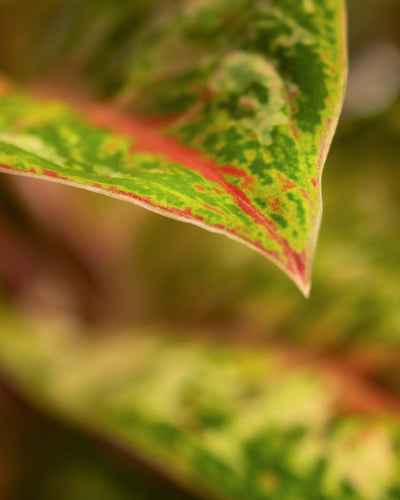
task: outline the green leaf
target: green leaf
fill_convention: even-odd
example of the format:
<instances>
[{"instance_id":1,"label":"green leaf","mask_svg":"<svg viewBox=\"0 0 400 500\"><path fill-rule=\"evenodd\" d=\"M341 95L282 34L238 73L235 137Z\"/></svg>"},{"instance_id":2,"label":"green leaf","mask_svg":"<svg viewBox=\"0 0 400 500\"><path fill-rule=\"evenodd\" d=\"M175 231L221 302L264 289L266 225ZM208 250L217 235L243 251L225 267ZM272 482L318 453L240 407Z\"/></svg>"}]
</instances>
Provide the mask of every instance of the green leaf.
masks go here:
<instances>
[{"instance_id":1,"label":"green leaf","mask_svg":"<svg viewBox=\"0 0 400 500\"><path fill-rule=\"evenodd\" d=\"M260 0L188 0L171 4L166 0L158 2L129 36L122 36L126 13L119 3L107 2L83 13L98 27L100 20L112 18L111 27L99 29L95 50L89 48L82 23L69 34L82 49L81 59L103 89L115 86L112 92L125 111L118 111L115 106L99 104L60 93L42 90L25 94L15 90L3 90L0 100L0 162L2 171L44 178L82 187L131 201L163 215L195 224L238 240L266 256L288 274L306 296L309 292L312 263L321 214L321 173L341 108L346 68L344 6L342 0ZM118 33L122 38L124 51L114 44ZM68 106L53 102L56 95L58 101L67 101ZM71 56L64 65L71 67Z\"/></svg>"},{"instance_id":2,"label":"green leaf","mask_svg":"<svg viewBox=\"0 0 400 500\"><path fill-rule=\"evenodd\" d=\"M74 325L27 316L24 321L2 313L0 317L3 327L0 333L0 359L2 366L18 383L35 403L82 427L109 437L129 449L138 451L181 483L190 485L205 493L205 497L235 500L270 500L292 498L371 500L379 498L398 498L400 457L400 426L398 420L383 416L388 409L387 398L338 366L303 360L282 348L230 346L192 339L185 340L152 331L118 333L102 336L86 335Z\"/></svg>"}]
</instances>

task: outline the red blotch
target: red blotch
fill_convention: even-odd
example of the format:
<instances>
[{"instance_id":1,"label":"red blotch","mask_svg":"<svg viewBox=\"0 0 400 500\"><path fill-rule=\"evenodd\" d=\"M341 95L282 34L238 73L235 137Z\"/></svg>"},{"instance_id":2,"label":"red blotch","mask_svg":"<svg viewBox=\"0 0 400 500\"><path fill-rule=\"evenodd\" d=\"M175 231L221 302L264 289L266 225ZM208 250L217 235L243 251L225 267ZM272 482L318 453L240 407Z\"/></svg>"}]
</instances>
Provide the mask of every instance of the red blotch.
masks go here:
<instances>
[{"instance_id":1,"label":"red blotch","mask_svg":"<svg viewBox=\"0 0 400 500\"><path fill-rule=\"evenodd\" d=\"M296 184L288 179L287 179L281 175L283 174L277 173L276 175L281 184L281 192L284 193L290 189L296 188Z\"/></svg>"},{"instance_id":2,"label":"red blotch","mask_svg":"<svg viewBox=\"0 0 400 500\"><path fill-rule=\"evenodd\" d=\"M301 194L303 199L307 201L309 201L309 196L308 192L303 189L300 189Z\"/></svg>"},{"instance_id":3,"label":"red blotch","mask_svg":"<svg viewBox=\"0 0 400 500\"><path fill-rule=\"evenodd\" d=\"M220 210L205 203L203 203L202 206L208 210L212 211L219 214L223 216L225 216L225 214Z\"/></svg>"},{"instance_id":4,"label":"red blotch","mask_svg":"<svg viewBox=\"0 0 400 500\"><path fill-rule=\"evenodd\" d=\"M247 189L253 184L255 180L253 177L249 176L247 172L237 167L229 165L225 165L225 166L220 167L220 171L230 176L238 178L243 179L242 189Z\"/></svg>"},{"instance_id":5,"label":"red blotch","mask_svg":"<svg viewBox=\"0 0 400 500\"><path fill-rule=\"evenodd\" d=\"M269 199L269 203L270 207L273 212L281 212L281 202L279 198L277 197L270 197Z\"/></svg>"},{"instance_id":6,"label":"red blotch","mask_svg":"<svg viewBox=\"0 0 400 500\"><path fill-rule=\"evenodd\" d=\"M68 181L71 180L66 177L62 176L57 172L45 169L42 169L41 171L43 175L54 178L60 180Z\"/></svg>"},{"instance_id":7,"label":"red blotch","mask_svg":"<svg viewBox=\"0 0 400 500\"><path fill-rule=\"evenodd\" d=\"M296 141L300 140L299 139L297 131L293 123L291 121L290 123L290 128L294 138L295 138Z\"/></svg>"}]
</instances>

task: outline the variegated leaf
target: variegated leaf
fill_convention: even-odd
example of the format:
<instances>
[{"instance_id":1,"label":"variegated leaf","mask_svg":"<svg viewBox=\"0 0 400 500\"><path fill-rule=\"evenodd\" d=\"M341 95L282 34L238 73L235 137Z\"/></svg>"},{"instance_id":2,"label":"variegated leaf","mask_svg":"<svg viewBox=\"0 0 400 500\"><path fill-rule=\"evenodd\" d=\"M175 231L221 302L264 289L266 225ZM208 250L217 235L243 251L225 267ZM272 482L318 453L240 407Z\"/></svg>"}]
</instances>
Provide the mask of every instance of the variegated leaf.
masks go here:
<instances>
[{"instance_id":1,"label":"variegated leaf","mask_svg":"<svg viewBox=\"0 0 400 500\"><path fill-rule=\"evenodd\" d=\"M192 223L240 241L268 257L289 275L306 296L309 292L312 262L321 215L321 174L341 107L346 69L344 6L342 0L190 0L173 3L162 0L124 42L124 52L104 50L104 69L98 79L106 87L116 73L121 81L115 93L123 112L115 107L41 89L24 93L4 87L0 97L0 167L2 171L51 179L126 199L167 216ZM99 47L109 47L110 29L94 48L84 50L87 65L99 63ZM113 14L113 34L124 21L124 11L118 16L119 3L104 2L108 9L101 10L103 18Z\"/></svg>"},{"instance_id":2,"label":"variegated leaf","mask_svg":"<svg viewBox=\"0 0 400 500\"><path fill-rule=\"evenodd\" d=\"M345 366L313 361L312 355L303 359L282 348L220 345L207 341L184 340L150 331L121 333L96 338L79 331L75 325L27 316L22 320L1 312L0 361L3 369L20 386L31 401L66 420L122 444L127 452L133 450L180 483L202 493L195 497L237 500L281 500L290 498L328 500L356 500L399 499L400 483L400 426L395 414L399 407L397 402L346 371Z\"/></svg>"}]
</instances>

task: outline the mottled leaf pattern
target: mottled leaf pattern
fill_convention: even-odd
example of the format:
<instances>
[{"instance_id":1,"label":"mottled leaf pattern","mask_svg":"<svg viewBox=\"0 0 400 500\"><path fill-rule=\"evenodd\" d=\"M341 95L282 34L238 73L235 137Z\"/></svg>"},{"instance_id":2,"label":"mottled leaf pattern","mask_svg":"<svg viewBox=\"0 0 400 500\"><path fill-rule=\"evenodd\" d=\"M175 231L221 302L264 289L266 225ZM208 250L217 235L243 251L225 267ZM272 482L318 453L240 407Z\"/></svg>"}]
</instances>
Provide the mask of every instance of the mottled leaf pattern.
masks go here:
<instances>
[{"instance_id":1,"label":"mottled leaf pattern","mask_svg":"<svg viewBox=\"0 0 400 500\"><path fill-rule=\"evenodd\" d=\"M0 162L2 171L50 178L130 200L164 215L193 223L243 242L271 259L289 275L306 296L309 292L312 261L321 214L321 173L340 111L346 70L344 8L342 0L195 0L172 3L162 0L129 39L115 69L110 54L104 55L103 87L118 73L121 82L113 92L126 113L118 112L114 108L71 100L73 110L49 101L49 93L41 92L41 98L3 90L0 100ZM95 52L86 58L94 65L97 56Z\"/></svg>"},{"instance_id":2,"label":"mottled leaf pattern","mask_svg":"<svg viewBox=\"0 0 400 500\"><path fill-rule=\"evenodd\" d=\"M295 362L284 349L218 346L209 342L185 341L152 332L119 334L104 338L85 337L75 329L37 320L18 321L3 313L0 317L5 329L0 336L0 359L3 367L25 388L36 403L54 410L61 416L99 431L151 458L180 481L192 485L205 493L204 497L237 500L281 500L290 498L324 500L398 500L400 489L400 429L398 421L385 417L383 405L374 414L363 412L362 391L349 381L344 384L308 363ZM348 413L349 400L356 403L356 412Z\"/></svg>"}]
</instances>

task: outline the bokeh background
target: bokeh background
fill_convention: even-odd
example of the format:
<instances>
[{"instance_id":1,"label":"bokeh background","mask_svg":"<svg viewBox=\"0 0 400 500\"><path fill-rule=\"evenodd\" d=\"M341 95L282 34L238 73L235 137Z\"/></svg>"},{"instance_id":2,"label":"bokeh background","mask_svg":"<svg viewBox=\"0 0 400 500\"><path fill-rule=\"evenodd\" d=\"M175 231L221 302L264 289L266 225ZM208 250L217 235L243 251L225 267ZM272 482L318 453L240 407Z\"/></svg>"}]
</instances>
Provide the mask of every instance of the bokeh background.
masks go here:
<instances>
[{"instance_id":1,"label":"bokeh background","mask_svg":"<svg viewBox=\"0 0 400 500\"><path fill-rule=\"evenodd\" d=\"M323 498L379 500L400 499L400 6L398 0L348 0L350 77L343 113L323 177L324 214L315 263L311 298L306 302L288 279L260 256L223 237L146 212L127 203L75 189L30 179L0 176L0 499L177 499L215 492L215 483L225 482L215 493L236 498ZM51 2L39 2L35 9L27 9L26 3L1 0L0 5L0 69L20 79L29 78L32 68L26 62L33 18L41 18ZM231 461L244 448L241 470ZM261 430L257 437L249 436L246 425ZM308 465L294 458L299 454L308 458ZM246 415L246 424L237 416Z\"/></svg>"}]
</instances>

